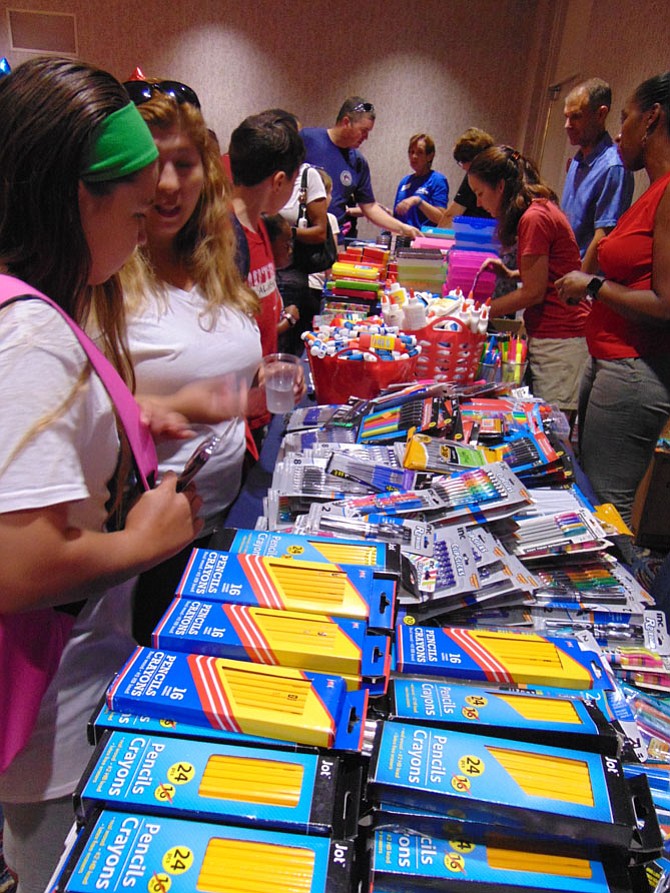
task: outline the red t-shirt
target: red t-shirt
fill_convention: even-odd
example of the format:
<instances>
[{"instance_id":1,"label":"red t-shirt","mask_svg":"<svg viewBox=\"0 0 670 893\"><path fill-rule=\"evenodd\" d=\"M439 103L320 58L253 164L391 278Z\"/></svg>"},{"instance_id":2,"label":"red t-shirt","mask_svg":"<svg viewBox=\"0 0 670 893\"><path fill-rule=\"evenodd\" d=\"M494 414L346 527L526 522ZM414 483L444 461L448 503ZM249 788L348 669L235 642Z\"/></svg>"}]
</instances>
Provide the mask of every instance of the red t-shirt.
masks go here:
<instances>
[{"instance_id":1,"label":"red t-shirt","mask_svg":"<svg viewBox=\"0 0 670 893\"><path fill-rule=\"evenodd\" d=\"M277 327L279 323L283 304L276 282L276 275L270 241L264 223L259 220L257 233L243 226L243 230L249 247L250 263L248 278L248 284L259 298L260 308L256 318L260 333L262 352L263 356L277 352L278 344ZM252 429L262 427L269 422L271 417L269 413L249 420Z\"/></svg>"},{"instance_id":2,"label":"red t-shirt","mask_svg":"<svg viewBox=\"0 0 670 893\"><path fill-rule=\"evenodd\" d=\"M633 289L648 290L652 288L653 259L653 231L657 208L670 181L670 173L655 181L621 217L613 231L599 242L598 255L599 265L605 277ZM645 356L670 351L670 330L626 318L596 299L587 327L587 340L591 355L598 359L618 359Z\"/></svg>"},{"instance_id":3,"label":"red t-shirt","mask_svg":"<svg viewBox=\"0 0 670 893\"><path fill-rule=\"evenodd\" d=\"M524 322L529 336L539 338L568 338L584 336L589 307L583 302L575 306L566 306L558 298L554 282L570 271L580 269L581 264L578 246L567 218L554 202L546 199L537 199L532 202L519 221L517 235L517 265L521 267L521 258L525 256L548 256L548 287L543 302L528 308L524 311Z\"/></svg>"}]
</instances>

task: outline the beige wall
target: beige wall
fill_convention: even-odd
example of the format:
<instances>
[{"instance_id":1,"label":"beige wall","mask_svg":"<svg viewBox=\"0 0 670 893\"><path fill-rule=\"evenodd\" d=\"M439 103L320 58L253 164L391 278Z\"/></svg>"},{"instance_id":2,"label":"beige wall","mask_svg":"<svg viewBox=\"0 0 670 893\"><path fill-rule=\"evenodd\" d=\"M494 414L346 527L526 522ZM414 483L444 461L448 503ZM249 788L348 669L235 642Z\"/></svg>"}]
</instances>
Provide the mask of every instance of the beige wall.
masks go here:
<instances>
[{"instance_id":1,"label":"beige wall","mask_svg":"<svg viewBox=\"0 0 670 893\"><path fill-rule=\"evenodd\" d=\"M499 141L515 144L537 158L542 151L544 174L560 189L568 151L562 129L562 92L555 104L549 101L548 86L575 72L584 77L596 74L612 81L616 110L611 117L611 129L615 132L622 98L636 83L670 65L666 52L670 36L670 4L665 0L470 0L427 0L414 7L405 0L369 0L340 4L327 0L286 3L271 0L237 3L227 0L49 0L0 1L0 52L14 66L31 54L9 50L6 7L75 13L80 55L125 79L138 64L147 75L182 79L199 92L206 116L225 147L232 129L247 114L272 106L283 106L295 112L305 125L329 125L345 95L359 92L376 103L379 119L366 148L379 201L391 203L397 182L408 170L406 155L408 137L418 129L430 132L438 143L435 166L447 175L453 195L461 175L450 156L453 142L466 126L477 125L490 130Z\"/></svg>"}]
</instances>

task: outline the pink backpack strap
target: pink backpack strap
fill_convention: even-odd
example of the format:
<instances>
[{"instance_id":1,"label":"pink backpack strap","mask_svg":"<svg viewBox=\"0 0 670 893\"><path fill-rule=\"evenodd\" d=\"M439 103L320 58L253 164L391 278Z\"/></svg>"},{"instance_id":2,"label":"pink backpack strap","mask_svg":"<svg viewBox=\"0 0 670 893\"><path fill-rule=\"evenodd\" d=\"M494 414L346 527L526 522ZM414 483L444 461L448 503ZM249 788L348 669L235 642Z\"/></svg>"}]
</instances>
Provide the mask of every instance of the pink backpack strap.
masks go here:
<instances>
[{"instance_id":1,"label":"pink backpack strap","mask_svg":"<svg viewBox=\"0 0 670 893\"><path fill-rule=\"evenodd\" d=\"M154 485L157 466L157 457L154 443L148 428L142 421L139 407L132 394L114 367L84 331L50 298L20 280L10 276L0 274L0 306L18 299L37 298L46 302L58 312L74 332L114 405L119 418L123 426L134 458L139 480L145 489L149 489Z\"/></svg>"}]
</instances>

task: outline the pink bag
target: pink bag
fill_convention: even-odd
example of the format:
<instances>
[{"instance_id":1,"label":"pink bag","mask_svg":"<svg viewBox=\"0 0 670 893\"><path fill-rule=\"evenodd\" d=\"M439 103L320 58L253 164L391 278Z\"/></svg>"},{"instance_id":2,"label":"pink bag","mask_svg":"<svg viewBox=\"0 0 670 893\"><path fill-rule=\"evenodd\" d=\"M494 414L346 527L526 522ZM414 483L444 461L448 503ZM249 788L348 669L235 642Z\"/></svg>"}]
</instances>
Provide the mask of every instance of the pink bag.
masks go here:
<instances>
[{"instance_id":1,"label":"pink bag","mask_svg":"<svg viewBox=\"0 0 670 893\"><path fill-rule=\"evenodd\" d=\"M0 615L0 772L4 772L28 742L34 728L42 699L58 668L62 653L76 618L65 610L45 608L17 614ZM134 458L139 481L146 490L153 484L157 465L156 451L150 433L141 420L139 408L132 395L112 365L74 321L52 300L19 280L5 275L0 275L0 307L17 299L38 298L50 304L60 313L76 335L114 404L127 436Z\"/></svg>"}]
</instances>

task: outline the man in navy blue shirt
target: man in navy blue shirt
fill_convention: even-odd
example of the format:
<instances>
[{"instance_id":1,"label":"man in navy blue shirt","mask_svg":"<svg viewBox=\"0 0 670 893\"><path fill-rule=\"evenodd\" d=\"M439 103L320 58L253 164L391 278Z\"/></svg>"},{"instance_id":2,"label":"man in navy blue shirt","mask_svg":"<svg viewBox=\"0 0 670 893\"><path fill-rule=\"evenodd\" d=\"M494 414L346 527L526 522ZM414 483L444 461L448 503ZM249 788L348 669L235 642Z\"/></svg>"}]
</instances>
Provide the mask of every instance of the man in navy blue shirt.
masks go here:
<instances>
[{"instance_id":1,"label":"man in navy blue shirt","mask_svg":"<svg viewBox=\"0 0 670 893\"><path fill-rule=\"evenodd\" d=\"M598 78L592 78L576 86L567 96L564 105L565 129L571 144L579 146L579 150L570 163L560 205L571 223L582 256L582 269L586 272L598 273L597 254L598 243L616 224L620 216L631 204L634 182L632 173L625 170L615 145L604 124L611 106L611 89L606 82Z\"/></svg>"},{"instance_id":2,"label":"man in navy blue shirt","mask_svg":"<svg viewBox=\"0 0 670 893\"><path fill-rule=\"evenodd\" d=\"M375 225L410 238L420 235L418 230L394 218L375 200L368 163L359 150L373 129L376 116L373 104L357 96L346 99L338 114L335 125L330 128L305 128L300 132L306 148L306 159L308 163L326 170L333 180L332 202L329 209L336 217L341 226L346 222L347 204L352 200L360 209L363 215Z\"/></svg>"}]
</instances>

